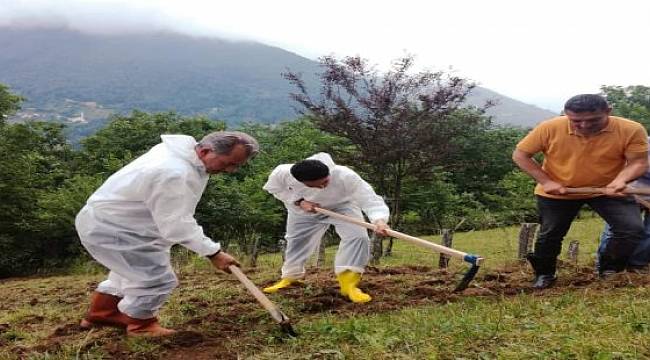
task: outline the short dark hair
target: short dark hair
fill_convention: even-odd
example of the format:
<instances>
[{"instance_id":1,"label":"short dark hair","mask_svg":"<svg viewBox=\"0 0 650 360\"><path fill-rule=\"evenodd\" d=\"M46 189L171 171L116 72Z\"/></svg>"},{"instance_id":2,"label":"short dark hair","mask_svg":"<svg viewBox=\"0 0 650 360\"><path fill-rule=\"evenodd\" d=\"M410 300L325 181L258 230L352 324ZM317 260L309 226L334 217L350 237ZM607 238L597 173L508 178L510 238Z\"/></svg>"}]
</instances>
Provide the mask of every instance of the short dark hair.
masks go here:
<instances>
[{"instance_id":1,"label":"short dark hair","mask_svg":"<svg viewBox=\"0 0 650 360\"><path fill-rule=\"evenodd\" d=\"M306 159L292 165L290 171L293 177L300 181L300 182L318 180L327 177L329 174L329 169L326 164L318 160L312 159Z\"/></svg>"},{"instance_id":2,"label":"short dark hair","mask_svg":"<svg viewBox=\"0 0 650 360\"><path fill-rule=\"evenodd\" d=\"M606 99L602 96L598 94L581 94L572 97L565 103L564 108L565 112L569 111L577 113L589 112L602 111L609 109L609 105Z\"/></svg>"}]
</instances>

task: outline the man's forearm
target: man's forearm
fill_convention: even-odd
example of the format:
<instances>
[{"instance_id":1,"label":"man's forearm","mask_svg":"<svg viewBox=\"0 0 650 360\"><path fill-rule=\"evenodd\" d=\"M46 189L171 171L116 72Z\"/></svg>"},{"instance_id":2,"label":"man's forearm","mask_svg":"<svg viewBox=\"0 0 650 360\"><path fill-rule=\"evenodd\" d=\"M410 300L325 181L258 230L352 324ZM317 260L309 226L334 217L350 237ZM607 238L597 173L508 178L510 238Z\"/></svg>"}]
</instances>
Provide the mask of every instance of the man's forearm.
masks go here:
<instances>
[{"instance_id":1,"label":"man's forearm","mask_svg":"<svg viewBox=\"0 0 650 360\"><path fill-rule=\"evenodd\" d=\"M639 162L629 163L617 176L616 179L624 182L628 183L636 179L644 174L648 170L647 163Z\"/></svg>"},{"instance_id":2,"label":"man's forearm","mask_svg":"<svg viewBox=\"0 0 650 360\"><path fill-rule=\"evenodd\" d=\"M519 168L533 178L537 183L544 184L544 183L552 180L549 176L535 160L522 153L515 153L513 156L513 160Z\"/></svg>"}]
</instances>

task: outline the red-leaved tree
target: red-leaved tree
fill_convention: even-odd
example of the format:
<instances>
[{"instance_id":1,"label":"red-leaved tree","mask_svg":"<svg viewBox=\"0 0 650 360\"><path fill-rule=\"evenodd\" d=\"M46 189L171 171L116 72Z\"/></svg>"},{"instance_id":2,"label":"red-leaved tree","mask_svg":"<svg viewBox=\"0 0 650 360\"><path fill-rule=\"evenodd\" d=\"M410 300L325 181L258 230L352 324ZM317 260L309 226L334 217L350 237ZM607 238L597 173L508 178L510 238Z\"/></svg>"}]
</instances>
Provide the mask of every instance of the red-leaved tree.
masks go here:
<instances>
[{"instance_id":1,"label":"red-leaved tree","mask_svg":"<svg viewBox=\"0 0 650 360\"><path fill-rule=\"evenodd\" d=\"M391 223L394 228L400 224L402 187L407 178L426 179L431 177L435 167L446 166L445 162L457 147L458 139L487 125L488 120L482 115L485 108L465 108L464 99L475 85L468 80L442 72L422 71L410 74L414 61L413 56L405 56L395 61L387 72L381 73L363 59L357 56L338 59L331 56L326 56L319 59L323 71L319 74L320 86L320 96L311 95L300 74L289 71L282 75L298 89L290 95L300 106L298 111L309 118L323 131L346 138L355 146L357 151L349 152L345 161L364 173L380 194L387 196L391 209Z\"/></svg>"}]
</instances>

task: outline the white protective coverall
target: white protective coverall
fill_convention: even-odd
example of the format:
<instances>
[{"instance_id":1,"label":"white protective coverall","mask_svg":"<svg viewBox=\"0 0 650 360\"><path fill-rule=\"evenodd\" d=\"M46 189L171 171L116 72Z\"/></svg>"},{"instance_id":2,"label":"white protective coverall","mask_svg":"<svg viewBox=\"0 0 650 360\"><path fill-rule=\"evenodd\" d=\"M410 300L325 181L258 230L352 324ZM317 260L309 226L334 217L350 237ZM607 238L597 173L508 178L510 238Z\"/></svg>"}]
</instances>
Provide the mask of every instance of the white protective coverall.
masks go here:
<instances>
[{"instance_id":1,"label":"white protective coverall","mask_svg":"<svg viewBox=\"0 0 650 360\"><path fill-rule=\"evenodd\" d=\"M305 275L304 264L317 247L328 226L333 225L341 240L335 259L335 271L337 275L347 270L363 274L370 257L369 237L366 229L361 226L330 218L325 215L306 212L294 204L298 200L302 199L319 204L324 208L363 220L361 209L367 215L371 222L381 219L388 223L389 210L382 198L375 193L371 186L356 173L348 167L336 165L328 153L319 153L307 158L321 161L328 166L330 174L329 184L324 188L311 188L296 180L290 173L291 164L283 164L276 167L272 172L263 188L285 204L288 211L285 238L287 242L285 261L282 268L282 278L298 279Z\"/></svg>"},{"instance_id":2,"label":"white protective coverall","mask_svg":"<svg viewBox=\"0 0 650 360\"><path fill-rule=\"evenodd\" d=\"M177 243L205 257L220 250L220 245L204 235L203 231L194 218L195 209L207 184L209 175L195 152L196 141L193 137L182 135L162 135L162 142L112 175L89 199L76 218L76 227L83 245L95 259L110 270L108 279L99 284L96 291L124 298L117 304L120 311L133 318L146 319L153 317L178 284L170 263L170 248Z\"/></svg>"}]
</instances>

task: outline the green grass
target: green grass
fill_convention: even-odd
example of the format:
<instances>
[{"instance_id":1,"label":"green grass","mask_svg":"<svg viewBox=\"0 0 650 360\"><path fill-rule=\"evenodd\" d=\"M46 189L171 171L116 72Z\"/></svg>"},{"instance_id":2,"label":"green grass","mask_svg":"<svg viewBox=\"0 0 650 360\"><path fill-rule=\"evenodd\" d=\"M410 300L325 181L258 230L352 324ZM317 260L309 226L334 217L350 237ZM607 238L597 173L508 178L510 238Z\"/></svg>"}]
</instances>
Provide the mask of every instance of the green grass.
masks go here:
<instances>
[{"instance_id":1,"label":"green grass","mask_svg":"<svg viewBox=\"0 0 650 360\"><path fill-rule=\"evenodd\" d=\"M500 268L512 262L517 257L519 228L513 226L480 231L475 231L453 234L453 248L461 251L485 257L484 267L488 269ZM603 221L586 213L582 219L574 222L563 243L563 249L560 258L565 258L569 242L577 239L580 243L579 263L592 263L598 246L600 232L603 227ZM392 256L381 259L383 265L414 264L432 266L437 266L439 256L438 254L398 240L394 240L396 245ZM441 236L422 236L422 238L441 244ZM463 265L462 262L452 261L451 265Z\"/></svg>"},{"instance_id":2,"label":"green grass","mask_svg":"<svg viewBox=\"0 0 650 360\"><path fill-rule=\"evenodd\" d=\"M338 348L347 358L368 359L389 357L404 358L603 358L628 358L635 359L649 355L648 322L638 320L650 316L650 309L646 306L630 306L640 297L647 297L650 291L644 289L633 289L595 296L580 294L569 294L548 299L538 299L533 296L522 296L511 299L483 299L469 298L460 302L433 308L411 308L393 313L360 318L353 318L342 321L335 318L319 319L303 329L304 337L285 345L285 354L298 353L318 353L319 349L329 349ZM271 351L258 355L263 358Z\"/></svg>"},{"instance_id":3,"label":"green grass","mask_svg":"<svg viewBox=\"0 0 650 360\"><path fill-rule=\"evenodd\" d=\"M52 337L55 328L76 323L86 309L88 293L103 276L92 271L78 275L5 280L0 287L0 325L0 354L0 359L137 358L219 358L218 354L230 358L289 359L631 359L650 358L650 287L630 285L618 288L588 287L558 289L545 293L525 292L512 296L459 296L442 303L409 303L407 278L392 277L404 305L382 311L362 312L363 305L341 307L336 311L304 312L302 297L276 294L270 297L291 317L300 337L293 339L280 339L274 323L232 277L210 269L203 260L190 257L182 264L175 264L182 282L161 313L161 320L166 325L203 334L203 340L195 346L170 347L158 341L125 338L119 330L101 329L89 334L84 332ZM454 248L486 257L484 273L513 263L516 255L518 226L499 229L454 234ZM580 240L580 264L591 266L602 224L599 219L587 217L576 222L566 239ZM393 256L382 259L381 269L405 265L437 266L438 255L396 240ZM249 275L256 284L266 284L277 278L281 261L278 253L261 256L257 271L249 271ZM294 293L308 297L321 291L322 279ZM328 272L336 246L327 249ZM465 264L452 259L452 269L466 269ZM438 242L439 236L431 236L430 240Z\"/></svg>"}]
</instances>

